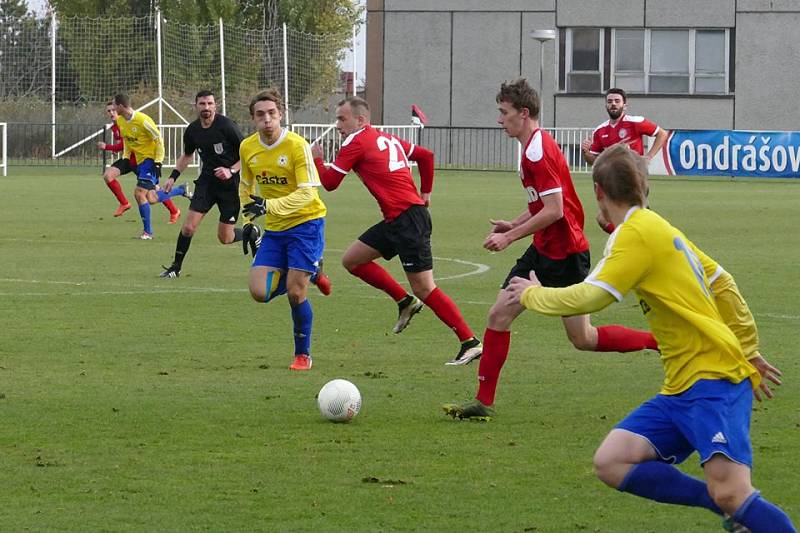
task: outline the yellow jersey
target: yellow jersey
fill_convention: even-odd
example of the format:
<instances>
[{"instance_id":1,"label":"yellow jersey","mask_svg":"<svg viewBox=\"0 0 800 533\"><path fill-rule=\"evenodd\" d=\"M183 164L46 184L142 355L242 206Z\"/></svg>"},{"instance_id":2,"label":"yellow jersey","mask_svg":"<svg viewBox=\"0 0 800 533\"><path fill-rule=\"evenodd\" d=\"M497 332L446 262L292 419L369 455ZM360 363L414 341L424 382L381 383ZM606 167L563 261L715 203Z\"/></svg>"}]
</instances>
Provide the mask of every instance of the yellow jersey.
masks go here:
<instances>
[{"instance_id":1,"label":"yellow jersey","mask_svg":"<svg viewBox=\"0 0 800 533\"><path fill-rule=\"evenodd\" d=\"M164 162L164 142L160 131L153 120L146 114L134 111L130 121L120 114L117 118L116 123L124 140L123 158L129 158L132 151L135 155L137 163L149 158L158 163Z\"/></svg>"},{"instance_id":2,"label":"yellow jersey","mask_svg":"<svg viewBox=\"0 0 800 533\"><path fill-rule=\"evenodd\" d=\"M301 136L284 128L277 141L271 145L266 144L257 132L244 139L240 145L241 172L239 194L243 206L251 202L250 194L258 195L268 200L268 205L281 205L281 209L269 208L265 218L264 228L270 231L283 231L308 221L324 217L326 213L326 206L319 197L317 189L321 184L316 169L308 142ZM306 189L303 195L293 195L297 198L302 197L301 201L280 201L302 189Z\"/></svg>"},{"instance_id":3,"label":"yellow jersey","mask_svg":"<svg viewBox=\"0 0 800 533\"><path fill-rule=\"evenodd\" d=\"M661 394L679 394L701 379L726 379L736 384L750 377L754 388L760 383L760 374L746 358L739 340L723 320L711 291L709 278L722 271L718 264L699 249L678 230L653 211L634 207L626 215L625 220L608 240L603 258L584 282L604 289L620 302L628 291L634 290L653 334L658 342L665 374Z\"/></svg>"}]
</instances>

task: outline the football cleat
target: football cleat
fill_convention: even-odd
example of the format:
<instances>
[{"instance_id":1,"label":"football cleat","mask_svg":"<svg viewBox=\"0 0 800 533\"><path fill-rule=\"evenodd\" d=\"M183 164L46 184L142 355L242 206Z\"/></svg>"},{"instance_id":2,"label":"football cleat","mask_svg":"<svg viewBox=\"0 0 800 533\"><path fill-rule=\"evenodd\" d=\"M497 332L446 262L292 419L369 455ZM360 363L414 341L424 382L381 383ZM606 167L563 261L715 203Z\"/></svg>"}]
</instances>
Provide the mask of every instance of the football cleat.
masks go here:
<instances>
[{"instance_id":1,"label":"football cleat","mask_svg":"<svg viewBox=\"0 0 800 533\"><path fill-rule=\"evenodd\" d=\"M193 193L189 188L189 184L188 182L183 184L184 186L184 193L181 195L190 200L194 199L193 198Z\"/></svg>"},{"instance_id":2,"label":"football cleat","mask_svg":"<svg viewBox=\"0 0 800 533\"><path fill-rule=\"evenodd\" d=\"M139 237L140 240L152 240L153 236L149 233L145 231L143 231L141 235Z\"/></svg>"},{"instance_id":3,"label":"football cleat","mask_svg":"<svg viewBox=\"0 0 800 533\"><path fill-rule=\"evenodd\" d=\"M161 272L160 277L165 278L176 278L180 277L181 270L174 265L174 264L167 267L162 266L165 270Z\"/></svg>"},{"instance_id":4,"label":"football cleat","mask_svg":"<svg viewBox=\"0 0 800 533\"><path fill-rule=\"evenodd\" d=\"M180 217L181 213L180 209L176 209L175 213L170 213L170 216L168 224L175 224L178 220Z\"/></svg>"},{"instance_id":5,"label":"football cleat","mask_svg":"<svg viewBox=\"0 0 800 533\"><path fill-rule=\"evenodd\" d=\"M446 404L442 406L445 413L455 419L479 421L490 421L495 415L495 410L476 399L459 404Z\"/></svg>"},{"instance_id":6,"label":"football cleat","mask_svg":"<svg viewBox=\"0 0 800 533\"><path fill-rule=\"evenodd\" d=\"M322 294L326 296L331 295L332 289L330 278L324 273L323 268L323 262L321 259L317 271L311 278L311 282L316 285Z\"/></svg>"},{"instance_id":7,"label":"football cleat","mask_svg":"<svg viewBox=\"0 0 800 533\"><path fill-rule=\"evenodd\" d=\"M295 355L293 362L289 367L290 370L299 371L309 371L312 367L312 358L307 355L302 354L300 355Z\"/></svg>"},{"instance_id":8,"label":"football cleat","mask_svg":"<svg viewBox=\"0 0 800 533\"><path fill-rule=\"evenodd\" d=\"M460 366L469 364L472 361L481 357L482 353L482 343L476 338L474 337L462 343L460 350L456 357L446 362L445 365L456 366Z\"/></svg>"},{"instance_id":9,"label":"football cleat","mask_svg":"<svg viewBox=\"0 0 800 533\"><path fill-rule=\"evenodd\" d=\"M127 204L122 204L118 206L118 207L113 214L114 217L118 217L122 216L125 212L131 208L131 204L129 203L125 203Z\"/></svg>"},{"instance_id":10,"label":"football cleat","mask_svg":"<svg viewBox=\"0 0 800 533\"><path fill-rule=\"evenodd\" d=\"M409 324L413 316L421 311L423 307L423 302L416 297L409 295L398 303L398 319L392 331L396 334L402 332Z\"/></svg>"}]
</instances>

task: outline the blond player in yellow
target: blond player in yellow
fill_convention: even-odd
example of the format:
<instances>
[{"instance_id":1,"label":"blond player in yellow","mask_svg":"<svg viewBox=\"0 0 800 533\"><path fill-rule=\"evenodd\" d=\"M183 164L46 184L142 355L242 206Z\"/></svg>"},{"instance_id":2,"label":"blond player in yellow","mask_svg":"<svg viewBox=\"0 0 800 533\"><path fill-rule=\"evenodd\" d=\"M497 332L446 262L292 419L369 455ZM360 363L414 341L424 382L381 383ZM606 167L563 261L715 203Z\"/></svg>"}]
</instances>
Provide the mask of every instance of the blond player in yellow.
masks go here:
<instances>
[{"instance_id":1,"label":"blond player in yellow","mask_svg":"<svg viewBox=\"0 0 800 533\"><path fill-rule=\"evenodd\" d=\"M137 182L134 194L143 224L143 232L139 239L150 240L153 234L151 221L150 204L162 202L174 196L181 195L187 196L186 185L173 188L168 194L158 188L162 163L164 158L164 143L159 129L149 116L132 108L130 97L124 94L116 94L113 100L117 114L116 122L124 143L121 171L123 174L132 171L137 175Z\"/></svg>"},{"instance_id":2,"label":"blond player in yellow","mask_svg":"<svg viewBox=\"0 0 800 533\"><path fill-rule=\"evenodd\" d=\"M324 225L326 208L316 191L320 184L308 142L302 137L281 127L284 106L281 95L273 88L257 94L248 107L257 132L242 141L240 148L241 174L240 197L246 222L242 232L246 241L255 232L254 219L265 214L264 231L250 270L249 287L251 295L256 301L265 303L286 292L290 304L293 323L295 352L290 369L300 371L311 370L312 359L310 350L313 314L307 295L309 283L315 283L323 294L330 294L330 281L321 271L322 256L324 247Z\"/></svg>"},{"instance_id":3,"label":"blond player in yellow","mask_svg":"<svg viewBox=\"0 0 800 533\"><path fill-rule=\"evenodd\" d=\"M565 316L596 312L634 290L660 348L665 377L661 392L628 415L607 436L595 454L594 465L598 478L613 488L664 503L701 507L726 517L724 524L728 530L779 533L796 531L786 513L760 496L751 483L752 451L749 435L752 398L773 397L765 379L780 385L780 371L766 362L758 351L758 335L752 315L730 275L655 212L645 209L646 169L640 156L621 144L603 151L592 168L596 198L602 214L617 227L607 243L604 257L584 282L565 288L542 288L533 274L530 279L514 278L508 287L508 300L546 315ZM671 464L681 462L697 450L706 481L685 475Z\"/></svg>"}]
</instances>

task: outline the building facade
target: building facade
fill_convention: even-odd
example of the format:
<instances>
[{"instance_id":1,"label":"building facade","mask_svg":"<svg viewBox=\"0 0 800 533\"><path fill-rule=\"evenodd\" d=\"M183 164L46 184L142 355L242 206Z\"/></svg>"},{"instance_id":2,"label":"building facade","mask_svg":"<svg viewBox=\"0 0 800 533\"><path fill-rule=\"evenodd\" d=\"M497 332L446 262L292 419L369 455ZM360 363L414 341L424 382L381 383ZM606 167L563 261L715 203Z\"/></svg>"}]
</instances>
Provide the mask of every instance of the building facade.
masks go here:
<instances>
[{"instance_id":1,"label":"building facade","mask_svg":"<svg viewBox=\"0 0 800 533\"><path fill-rule=\"evenodd\" d=\"M496 125L495 96L501 82L524 76L542 93L544 126L588 127L606 120L602 95L608 87L623 87L629 94L629 113L644 115L668 129L720 129L797 130L800 126L800 110L796 96L800 80L800 0L437 0L367 0L367 94L376 124L409 124L411 103L422 106L432 126L485 127ZM531 37L532 30L556 29L556 39L542 43Z\"/></svg>"}]
</instances>

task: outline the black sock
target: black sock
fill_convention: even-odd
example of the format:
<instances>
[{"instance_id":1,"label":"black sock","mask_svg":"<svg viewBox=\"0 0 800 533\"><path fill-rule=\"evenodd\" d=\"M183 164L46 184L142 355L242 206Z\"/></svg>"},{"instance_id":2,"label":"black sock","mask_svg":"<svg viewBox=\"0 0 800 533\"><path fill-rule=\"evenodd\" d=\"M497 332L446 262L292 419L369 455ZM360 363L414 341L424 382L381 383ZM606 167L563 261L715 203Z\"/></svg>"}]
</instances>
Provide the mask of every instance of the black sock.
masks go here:
<instances>
[{"instance_id":1,"label":"black sock","mask_svg":"<svg viewBox=\"0 0 800 533\"><path fill-rule=\"evenodd\" d=\"M234 238L233 243L242 241L242 228L236 227L234 229Z\"/></svg>"},{"instance_id":2,"label":"black sock","mask_svg":"<svg viewBox=\"0 0 800 533\"><path fill-rule=\"evenodd\" d=\"M186 236L180 231L177 242L174 261L174 266L179 270L181 269L182 263L187 252L190 246L192 238L191 236Z\"/></svg>"}]
</instances>

